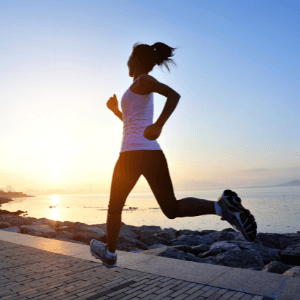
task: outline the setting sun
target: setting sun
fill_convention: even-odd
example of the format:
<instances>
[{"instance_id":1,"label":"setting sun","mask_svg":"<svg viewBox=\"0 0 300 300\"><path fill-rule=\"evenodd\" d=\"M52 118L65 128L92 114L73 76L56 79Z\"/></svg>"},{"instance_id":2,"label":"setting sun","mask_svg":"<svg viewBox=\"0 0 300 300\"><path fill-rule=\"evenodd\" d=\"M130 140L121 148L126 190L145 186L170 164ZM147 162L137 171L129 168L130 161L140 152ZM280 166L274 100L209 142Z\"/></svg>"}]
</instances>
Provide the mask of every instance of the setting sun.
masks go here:
<instances>
[{"instance_id":1,"label":"setting sun","mask_svg":"<svg viewBox=\"0 0 300 300\"><path fill-rule=\"evenodd\" d=\"M57 194L53 194L51 197L51 206L57 206L59 202L59 196Z\"/></svg>"}]
</instances>

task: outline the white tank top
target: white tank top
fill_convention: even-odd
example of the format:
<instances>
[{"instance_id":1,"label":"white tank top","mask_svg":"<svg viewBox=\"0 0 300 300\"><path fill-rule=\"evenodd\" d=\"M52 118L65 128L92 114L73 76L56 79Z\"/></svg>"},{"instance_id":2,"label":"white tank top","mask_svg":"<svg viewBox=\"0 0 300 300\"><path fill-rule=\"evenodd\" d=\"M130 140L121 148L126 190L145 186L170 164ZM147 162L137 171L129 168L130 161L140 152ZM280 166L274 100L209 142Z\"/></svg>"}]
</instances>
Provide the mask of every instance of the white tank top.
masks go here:
<instances>
[{"instance_id":1,"label":"white tank top","mask_svg":"<svg viewBox=\"0 0 300 300\"><path fill-rule=\"evenodd\" d=\"M145 128L153 123L153 93L145 95L139 95L131 92L130 87L124 94L121 100L121 106L123 117L123 137L121 149L120 153L125 151L142 150L161 150L160 146L156 140L151 141L147 139L143 136Z\"/></svg>"}]
</instances>

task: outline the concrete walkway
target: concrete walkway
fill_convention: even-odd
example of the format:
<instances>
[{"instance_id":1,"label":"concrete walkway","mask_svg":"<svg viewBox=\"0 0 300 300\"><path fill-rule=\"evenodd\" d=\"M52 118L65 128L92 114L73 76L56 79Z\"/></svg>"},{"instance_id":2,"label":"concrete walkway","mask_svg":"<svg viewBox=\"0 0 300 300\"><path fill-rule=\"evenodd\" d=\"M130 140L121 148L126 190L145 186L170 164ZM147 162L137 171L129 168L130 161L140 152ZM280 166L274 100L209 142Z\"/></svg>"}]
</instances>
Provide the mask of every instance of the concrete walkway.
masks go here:
<instances>
[{"instance_id":1,"label":"concrete walkway","mask_svg":"<svg viewBox=\"0 0 300 300\"><path fill-rule=\"evenodd\" d=\"M200 263L153 256L137 253L118 251L118 267L109 269L91 255L89 251L89 246L85 245L15 233L0 230L0 299L58 299L71 300L86 299L90 300L101 299L165 299L174 299L239 300L300 300L300 279L284 275Z\"/></svg>"}]
</instances>

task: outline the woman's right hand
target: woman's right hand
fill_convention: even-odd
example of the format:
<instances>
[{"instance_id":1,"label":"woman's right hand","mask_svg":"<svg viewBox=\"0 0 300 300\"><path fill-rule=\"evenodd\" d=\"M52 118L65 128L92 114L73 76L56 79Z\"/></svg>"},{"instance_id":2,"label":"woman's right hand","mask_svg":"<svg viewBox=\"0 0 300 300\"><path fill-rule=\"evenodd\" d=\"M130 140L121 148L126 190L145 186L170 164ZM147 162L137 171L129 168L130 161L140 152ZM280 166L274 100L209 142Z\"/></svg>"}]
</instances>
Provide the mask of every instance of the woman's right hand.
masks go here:
<instances>
[{"instance_id":1,"label":"woman's right hand","mask_svg":"<svg viewBox=\"0 0 300 300\"><path fill-rule=\"evenodd\" d=\"M114 96L109 98L109 100L107 102L107 107L113 112L117 112L118 110L118 101L116 96L114 93Z\"/></svg>"}]
</instances>

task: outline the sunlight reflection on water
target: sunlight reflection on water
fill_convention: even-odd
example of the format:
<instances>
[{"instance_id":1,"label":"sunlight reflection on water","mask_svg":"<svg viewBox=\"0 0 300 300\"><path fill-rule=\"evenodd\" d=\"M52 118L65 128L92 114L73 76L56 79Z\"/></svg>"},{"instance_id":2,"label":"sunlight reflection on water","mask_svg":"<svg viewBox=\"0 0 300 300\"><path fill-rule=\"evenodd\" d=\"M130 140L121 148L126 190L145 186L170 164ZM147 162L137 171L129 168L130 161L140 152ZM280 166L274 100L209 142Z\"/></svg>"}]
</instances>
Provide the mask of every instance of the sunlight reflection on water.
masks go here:
<instances>
[{"instance_id":1,"label":"sunlight reflection on water","mask_svg":"<svg viewBox=\"0 0 300 300\"><path fill-rule=\"evenodd\" d=\"M13 211L21 210L28 211L28 217L45 218L62 221L82 222L88 224L101 224L106 222L107 211L109 199L109 194L96 194L92 195L48 195L19 199L2 205L2 209ZM254 215L257 222L259 232L294 232L299 231L300 211L299 207L300 191L300 187L279 188L244 189L237 189L235 190L242 199L242 203ZM163 228L167 228L199 230L209 229L214 230L222 230L231 226L225 221L221 221L219 216L213 215L206 215L199 217L195 217L177 218L173 220L168 219L162 212L154 196L150 193L132 193L127 200L122 215L122 221L126 224L138 226L145 225L155 225ZM187 197L193 197L212 200L217 200L223 192L222 190L203 190L199 191L193 191L175 192L177 200ZM139 209L129 209L136 207Z\"/></svg>"}]
</instances>

